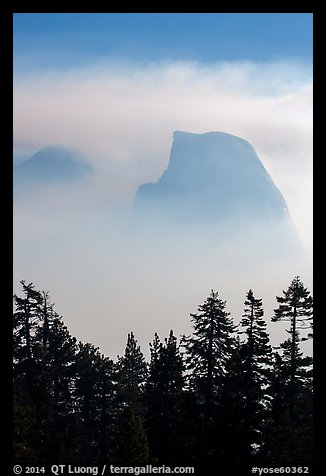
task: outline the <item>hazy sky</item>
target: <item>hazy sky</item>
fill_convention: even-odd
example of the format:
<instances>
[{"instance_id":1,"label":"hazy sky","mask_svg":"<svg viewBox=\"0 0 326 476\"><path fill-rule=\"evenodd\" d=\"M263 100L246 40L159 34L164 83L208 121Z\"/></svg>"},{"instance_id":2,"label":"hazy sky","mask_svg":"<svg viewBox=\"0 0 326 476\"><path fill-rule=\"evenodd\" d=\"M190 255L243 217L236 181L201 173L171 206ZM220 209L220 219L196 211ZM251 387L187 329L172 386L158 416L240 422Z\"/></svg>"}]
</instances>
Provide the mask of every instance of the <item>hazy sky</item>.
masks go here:
<instances>
[{"instance_id":1,"label":"hazy sky","mask_svg":"<svg viewBox=\"0 0 326 476\"><path fill-rule=\"evenodd\" d=\"M45 146L58 145L77 150L94 166L95 173L85 183L72 187L44 187L14 204L14 290L20 279L34 282L37 288L48 290L73 335L84 341L91 341L112 358L123 351L127 333L132 330L144 348L157 329L163 339L173 326L177 334L189 331L189 316L214 288L230 303L235 320L239 318L245 293L251 286L265 302L271 312L274 296L287 286L294 275L300 274L311 288L312 222L312 14L241 14L14 14L14 159L17 164ZM251 143L284 196L306 250L307 262L302 268L292 269L275 265L265 269L247 271L227 262L222 274L213 263L204 270L195 255L190 259L179 250L179 269L170 251L162 250L161 265L154 269L144 255L122 234L123 226L112 211L112 205L131 203L138 186L146 181L156 181L167 166L174 130L201 132L219 130L240 136Z\"/></svg>"}]
</instances>

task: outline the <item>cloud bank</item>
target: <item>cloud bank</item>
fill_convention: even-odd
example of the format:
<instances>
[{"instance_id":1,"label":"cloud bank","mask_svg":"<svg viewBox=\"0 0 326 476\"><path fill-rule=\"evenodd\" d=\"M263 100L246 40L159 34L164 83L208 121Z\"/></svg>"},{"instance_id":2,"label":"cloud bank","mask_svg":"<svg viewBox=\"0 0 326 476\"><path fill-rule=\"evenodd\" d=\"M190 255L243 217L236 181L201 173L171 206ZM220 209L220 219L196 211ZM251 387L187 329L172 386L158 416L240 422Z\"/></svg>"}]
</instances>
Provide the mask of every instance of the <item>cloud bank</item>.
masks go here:
<instances>
[{"instance_id":1,"label":"cloud bank","mask_svg":"<svg viewBox=\"0 0 326 476\"><path fill-rule=\"evenodd\" d=\"M212 65L181 62L164 62L139 68L134 64L121 64L108 60L92 67L18 77L14 85L14 154L18 157L26 156L48 145L60 145L81 151L98 170L96 185L91 188L88 197L93 202L97 194L99 203L114 197L122 198L128 196L132 198L139 184L157 180L167 165L174 129L200 133L213 130L228 132L246 139L253 145L265 166L284 195L294 220L307 247L311 247L312 169L312 87L310 70L298 64L287 62L263 63L240 62L236 63L223 62Z\"/></svg>"},{"instance_id":2,"label":"cloud bank","mask_svg":"<svg viewBox=\"0 0 326 476\"><path fill-rule=\"evenodd\" d=\"M176 334L189 331L189 315L208 295L212 287L221 293L222 298L230 301L235 318L241 315L244 297L250 285L258 297L262 297L268 308L266 319L270 318L276 294L287 288L295 273L301 274L306 286L312 287L310 266L298 270L286 263L282 267L268 263L259 270L240 270L226 262L220 270L213 261L203 266L197 255L183 256L183 246L178 250L163 250L156 267L142 247L127 241L128 230L116 232L117 220L110 212L111 204L130 204L139 185L159 178L167 165L174 129L200 133L216 130L240 136L250 142L286 199L290 212L309 256L312 251L312 86L311 71L302 65L287 61L270 63L222 62L211 65L182 62L162 62L140 67L135 64L119 63L108 59L99 64L71 70L18 76L14 83L14 157L21 161L47 145L58 145L81 152L95 169L95 173L78 187L46 187L14 204L14 273L16 293L19 278L35 282L36 287L49 290L72 333L84 341L88 340L100 346L102 351L112 356L122 352L127 333L133 330L142 344L149 342L157 330L163 339L172 327Z\"/></svg>"}]
</instances>

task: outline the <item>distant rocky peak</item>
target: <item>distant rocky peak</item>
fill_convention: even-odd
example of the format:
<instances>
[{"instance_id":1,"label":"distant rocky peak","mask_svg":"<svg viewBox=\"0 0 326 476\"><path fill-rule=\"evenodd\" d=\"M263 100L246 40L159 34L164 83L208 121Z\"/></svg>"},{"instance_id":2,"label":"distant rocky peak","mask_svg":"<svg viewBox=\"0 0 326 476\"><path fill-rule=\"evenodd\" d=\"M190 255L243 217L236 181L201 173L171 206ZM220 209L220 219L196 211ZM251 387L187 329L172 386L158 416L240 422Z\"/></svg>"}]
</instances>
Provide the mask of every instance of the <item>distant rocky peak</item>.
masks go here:
<instances>
[{"instance_id":1,"label":"distant rocky peak","mask_svg":"<svg viewBox=\"0 0 326 476\"><path fill-rule=\"evenodd\" d=\"M41 149L26 160L18 165L14 169L14 183L18 186L23 183L26 184L33 182L34 185L38 183L59 183L72 181L80 179L88 175L92 169L90 165L83 158L78 152L68 150L62 147L54 146L50 146Z\"/></svg>"},{"instance_id":2,"label":"distant rocky peak","mask_svg":"<svg viewBox=\"0 0 326 476\"><path fill-rule=\"evenodd\" d=\"M188 216L192 219L208 216L212 219L219 220L224 216L240 215L254 217L284 217L288 213L284 198L264 167L254 149L246 140L224 132L209 132L201 134L179 131L175 131L168 166L160 178L155 184L149 183L140 186L135 197L136 208L156 207L160 209L171 207L171 214L178 214L183 217Z\"/></svg>"}]
</instances>

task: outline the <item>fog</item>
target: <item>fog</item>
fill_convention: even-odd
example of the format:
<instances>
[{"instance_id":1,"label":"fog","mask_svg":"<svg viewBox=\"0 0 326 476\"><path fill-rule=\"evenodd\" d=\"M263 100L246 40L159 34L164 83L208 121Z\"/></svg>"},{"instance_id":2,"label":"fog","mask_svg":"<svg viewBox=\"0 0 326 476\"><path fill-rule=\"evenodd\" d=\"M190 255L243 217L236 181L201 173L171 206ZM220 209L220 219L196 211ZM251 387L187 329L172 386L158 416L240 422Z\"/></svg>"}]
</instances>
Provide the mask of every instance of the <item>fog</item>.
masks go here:
<instances>
[{"instance_id":1,"label":"fog","mask_svg":"<svg viewBox=\"0 0 326 476\"><path fill-rule=\"evenodd\" d=\"M20 162L41 148L52 144L78 150L94 166L94 173L82 182L72 185L44 185L14 199L14 291L19 292L19 280L32 281L38 289L49 290L56 309L62 315L71 333L79 339L99 346L102 352L114 358L123 352L128 332L133 331L144 352L148 353L148 343L156 332L164 339L172 328L176 335L191 332L189 312L194 312L214 288L219 293L237 323L241 316L246 292L252 288L256 296L263 298L265 317L268 322L277 303L274 297L286 289L295 275L300 275L305 285L312 290L312 91L310 71L293 62L257 63L218 63L210 67L195 63L158 63L141 70L130 64L115 64L109 60L88 68L20 77L14 81L14 157ZM233 235L219 236L218 247L213 231L194 226L191 232L169 227L159 233L160 223L134 223L133 200L139 184L159 179L168 163L173 131L178 129L199 132L219 130L243 137L251 143L286 200L304 248L299 260L290 255L276 257L271 249L264 249L256 263L257 249L250 233L233 241ZM287 337L281 324L269 324L273 339L276 344Z\"/></svg>"},{"instance_id":2,"label":"fog","mask_svg":"<svg viewBox=\"0 0 326 476\"><path fill-rule=\"evenodd\" d=\"M62 315L71 333L83 342L91 342L100 347L101 351L113 358L123 352L127 334L132 330L148 357L148 345L156 331L164 339L172 328L176 335L191 332L189 313L195 311L213 289L219 292L221 298L227 301L227 308L236 322L240 321L246 292L252 287L257 298L263 298L266 319L275 345L286 338L283 325L269 323L273 310L276 306L275 295L282 295L282 290L286 289L295 275L300 275L306 286L312 289L311 265L307 257L293 253L282 254L276 241L275 248L262 244L257 248L257 231L254 226L241 235L233 233L223 234L215 228L203 228L194 224L186 229L178 226L166 228L159 222L139 220L136 224L132 209L120 208L114 213L107 210L78 210L63 206L59 200L57 208L47 206L46 200L38 200L38 206L34 203L16 204L14 216L14 290L19 291L19 279L31 280L38 289L49 290L56 309ZM273 236L277 236L279 230L273 226Z\"/></svg>"}]
</instances>

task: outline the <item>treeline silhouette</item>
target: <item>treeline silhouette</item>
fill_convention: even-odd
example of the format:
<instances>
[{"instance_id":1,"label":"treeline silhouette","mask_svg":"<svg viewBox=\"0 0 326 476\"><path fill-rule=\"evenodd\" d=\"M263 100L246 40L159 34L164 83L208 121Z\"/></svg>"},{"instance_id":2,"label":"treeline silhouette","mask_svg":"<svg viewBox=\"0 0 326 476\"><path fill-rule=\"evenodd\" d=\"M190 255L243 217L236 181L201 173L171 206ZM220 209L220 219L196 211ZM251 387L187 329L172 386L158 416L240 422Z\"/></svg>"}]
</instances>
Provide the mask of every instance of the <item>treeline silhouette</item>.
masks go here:
<instances>
[{"instance_id":1,"label":"treeline silhouette","mask_svg":"<svg viewBox=\"0 0 326 476\"><path fill-rule=\"evenodd\" d=\"M244 312L239 325L235 326L223 300L213 291L191 316L193 331L190 336L182 335L178 342L172 331L162 342L156 333L150 347L150 360L147 364L133 333L129 333L124 355L115 362L104 356L93 344L78 342L69 332L50 300L49 293L36 290L34 284L21 281L22 293L14 296L13 330L14 422L14 462L18 464L62 464L93 465L106 463L124 466L160 465L179 466L193 466L199 471L212 466L218 474L222 468L249 468L253 466L312 466L312 357L304 356L300 349L300 341L312 338L312 297L299 278L295 277L287 289L278 298L272 322L287 321L287 338L276 348L272 349L263 315L262 300L255 297L253 291L249 289L244 302Z\"/></svg>"}]
</instances>

